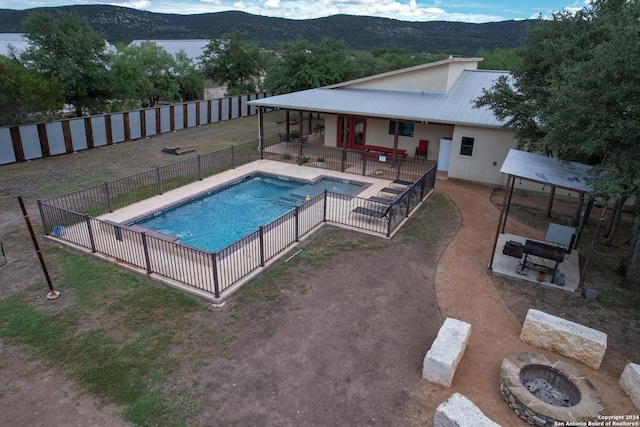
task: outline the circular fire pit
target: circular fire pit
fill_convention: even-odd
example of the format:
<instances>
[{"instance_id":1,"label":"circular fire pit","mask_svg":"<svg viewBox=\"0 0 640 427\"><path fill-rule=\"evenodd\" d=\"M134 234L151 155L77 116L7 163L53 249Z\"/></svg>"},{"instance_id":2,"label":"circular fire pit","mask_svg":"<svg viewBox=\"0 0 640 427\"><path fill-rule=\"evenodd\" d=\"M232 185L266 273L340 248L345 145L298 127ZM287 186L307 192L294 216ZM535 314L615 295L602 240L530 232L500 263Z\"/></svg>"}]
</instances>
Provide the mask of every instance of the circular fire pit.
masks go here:
<instances>
[{"instance_id":1,"label":"circular fire pit","mask_svg":"<svg viewBox=\"0 0 640 427\"><path fill-rule=\"evenodd\" d=\"M504 400L515 412L519 417L539 427L552 427L556 421L574 422L595 420L602 409L602 401L597 390L591 382L571 365L565 362L559 361L552 363L543 355L538 353L522 353L505 359L502 364L500 375L500 391Z\"/></svg>"}]
</instances>

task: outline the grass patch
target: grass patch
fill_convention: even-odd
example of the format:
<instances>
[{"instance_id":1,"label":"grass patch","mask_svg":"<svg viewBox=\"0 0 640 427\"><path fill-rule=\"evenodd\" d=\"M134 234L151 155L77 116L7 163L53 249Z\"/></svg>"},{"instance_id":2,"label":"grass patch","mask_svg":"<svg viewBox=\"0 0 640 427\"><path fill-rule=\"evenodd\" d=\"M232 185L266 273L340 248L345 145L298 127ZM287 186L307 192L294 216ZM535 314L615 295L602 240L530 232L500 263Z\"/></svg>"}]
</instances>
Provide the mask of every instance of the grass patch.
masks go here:
<instances>
[{"instance_id":1,"label":"grass patch","mask_svg":"<svg viewBox=\"0 0 640 427\"><path fill-rule=\"evenodd\" d=\"M112 403L124 406L125 419L137 425L182 425L198 410L187 400L159 392L162 380L176 368L179 362L170 356L175 337L180 336L181 325L189 315L201 307L196 301L179 293L152 285L140 278L59 250L53 250L55 258L60 261L58 282L64 283L63 296L67 305L56 310L35 307L31 304L28 292L18 293L0 302L0 337L28 346L50 365L65 366L70 376L78 381L85 389L105 403ZM149 416L149 411L156 411L154 416Z\"/></svg>"},{"instance_id":2,"label":"grass patch","mask_svg":"<svg viewBox=\"0 0 640 427\"><path fill-rule=\"evenodd\" d=\"M435 243L442 238L442 230L440 226L444 221L455 221L458 215L455 207L443 193L439 192L434 192L420 209L407 222L399 232L399 236L406 242L411 242L420 241L428 243Z\"/></svg>"}]
</instances>

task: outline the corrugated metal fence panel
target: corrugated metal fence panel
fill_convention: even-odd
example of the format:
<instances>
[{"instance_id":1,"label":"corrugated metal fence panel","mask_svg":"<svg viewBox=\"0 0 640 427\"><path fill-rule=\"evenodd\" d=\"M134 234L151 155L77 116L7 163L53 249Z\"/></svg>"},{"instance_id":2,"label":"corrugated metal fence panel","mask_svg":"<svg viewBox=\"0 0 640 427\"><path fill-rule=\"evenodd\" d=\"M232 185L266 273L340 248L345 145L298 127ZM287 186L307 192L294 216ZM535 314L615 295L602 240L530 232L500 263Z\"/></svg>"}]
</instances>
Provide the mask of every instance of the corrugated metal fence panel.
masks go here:
<instances>
[{"instance_id":1,"label":"corrugated metal fence panel","mask_svg":"<svg viewBox=\"0 0 640 427\"><path fill-rule=\"evenodd\" d=\"M111 120L112 142L115 143L124 142L125 140L124 118L122 113L116 113L111 115Z\"/></svg>"},{"instance_id":2,"label":"corrugated metal fence panel","mask_svg":"<svg viewBox=\"0 0 640 427\"><path fill-rule=\"evenodd\" d=\"M91 117L91 123L94 142L94 147L103 146L107 144L105 124L104 116L97 116L95 117Z\"/></svg>"},{"instance_id":3,"label":"corrugated metal fence panel","mask_svg":"<svg viewBox=\"0 0 640 427\"><path fill-rule=\"evenodd\" d=\"M206 101L201 101L200 103L199 101L200 109L200 115L199 120L200 118L200 124L203 125L208 123L208 104L210 104Z\"/></svg>"},{"instance_id":4,"label":"corrugated metal fence panel","mask_svg":"<svg viewBox=\"0 0 640 427\"><path fill-rule=\"evenodd\" d=\"M161 107L160 110L160 131L161 133L165 133L170 131L170 107Z\"/></svg>"},{"instance_id":5,"label":"corrugated metal fence panel","mask_svg":"<svg viewBox=\"0 0 640 427\"><path fill-rule=\"evenodd\" d=\"M232 109L230 118L237 118L239 117L238 113L238 109L239 99L236 97L232 98L231 99L231 107Z\"/></svg>"},{"instance_id":6,"label":"corrugated metal fence panel","mask_svg":"<svg viewBox=\"0 0 640 427\"><path fill-rule=\"evenodd\" d=\"M62 122L55 122L51 123L46 123L45 126L49 148L50 155L54 155L66 153L64 137L62 126Z\"/></svg>"},{"instance_id":7,"label":"corrugated metal fence panel","mask_svg":"<svg viewBox=\"0 0 640 427\"><path fill-rule=\"evenodd\" d=\"M196 125L196 103L189 103L191 104L187 104L187 127L195 127Z\"/></svg>"},{"instance_id":8,"label":"corrugated metal fence panel","mask_svg":"<svg viewBox=\"0 0 640 427\"><path fill-rule=\"evenodd\" d=\"M24 153L25 159L26 160L42 157L43 153L41 148L37 126L38 125L26 125L19 128L20 132L20 136Z\"/></svg>"},{"instance_id":9,"label":"corrugated metal fence panel","mask_svg":"<svg viewBox=\"0 0 640 427\"><path fill-rule=\"evenodd\" d=\"M133 140L141 138L142 134L141 133L141 115L145 112L141 111L130 111L129 114L129 125L130 139Z\"/></svg>"},{"instance_id":10,"label":"corrugated metal fence panel","mask_svg":"<svg viewBox=\"0 0 640 427\"><path fill-rule=\"evenodd\" d=\"M218 122L219 115L219 103L215 100L213 100L211 104L212 110L210 123L214 123Z\"/></svg>"},{"instance_id":11,"label":"corrugated metal fence panel","mask_svg":"<svg viewBox=\"0 0 640 427\"><path fill-rule=\"evenodd\" d=\"M144 111L145 117L146 126L145 129L146 133L146 136L151 136L156 134L156 118L155 109L148 109Z\"/></svg>"},{"instance_id":12,"label":"corrugated metal fence panel","mask_svg":"<svg viewBox=\"0 0 640 427\"><path fill-rule=\"evenodd\" d=\"M16 162L16 158L9 128L0 128L0 164L12 163Z\"/></svg>"},{"instance_id":13,"label":"corrugated metal fence panel","mask_svg":"<svg viewBox=\"0 0 640 427\"><path fill-rule=\"evenodd\" d=\"M87 141L86 132L84 118L78 118L76 119L69 120L70 131L73 144L74 151L78 151L86 149L88 148Z\"/></svg>"},{"instance_id":14,"label":"corrugated metal fence panel","mask_svg":"<svg viewBox=\"0 0 640 427\"><path fill-rule=\"evenodd\" d=\"M184 128L184 110L182 105L178 105L173 109L174 113L174 130L180 130Z\"/></svg>"}]
</instances>

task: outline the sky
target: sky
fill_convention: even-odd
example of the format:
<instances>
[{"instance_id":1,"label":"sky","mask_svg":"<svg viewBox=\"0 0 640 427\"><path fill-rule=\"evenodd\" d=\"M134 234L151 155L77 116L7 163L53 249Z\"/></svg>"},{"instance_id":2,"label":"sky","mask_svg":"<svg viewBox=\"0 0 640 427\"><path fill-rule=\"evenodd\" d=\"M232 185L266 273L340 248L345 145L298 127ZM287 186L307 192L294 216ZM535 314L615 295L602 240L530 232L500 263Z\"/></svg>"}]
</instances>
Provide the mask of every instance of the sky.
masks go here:
<instances>
[{"instance_id":1,"label":"sky","mask_svg":"<svg viewBox=\"0 0 640 427\"><path fill-rule=\"evenodd\" d=\"M29 9L37 7L51 7L69 5L107 4L154 12L176 14L194 14L238 10L257 15L295 19L309 19L341 14L373 16L391 18L406 21L448 21L478 23L537 18L538 16L549 17L551 13L567 9L574 10L584 7L589 0L424 0L95 0L3 0L0 7L10 9Z\"/></svg>"}]
</instances>

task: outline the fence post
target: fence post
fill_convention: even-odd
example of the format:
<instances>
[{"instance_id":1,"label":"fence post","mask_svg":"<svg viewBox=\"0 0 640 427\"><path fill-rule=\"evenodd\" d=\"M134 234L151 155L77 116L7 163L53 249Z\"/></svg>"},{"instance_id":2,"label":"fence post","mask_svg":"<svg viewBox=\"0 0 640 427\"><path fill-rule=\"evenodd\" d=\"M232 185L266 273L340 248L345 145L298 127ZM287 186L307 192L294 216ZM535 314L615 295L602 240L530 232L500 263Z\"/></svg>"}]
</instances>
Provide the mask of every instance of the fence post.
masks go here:
<instances>
[{"instance_id":1,"label":"fence post","mask_svg":"<svg viewBox=\"0 0 640 427\"><path fill-rule=\"evenodd\" d=\"M85 215L85 220L87 225L91 248L92 253L96 253L95 242L94 237L91 225L91 220L89 215Z\"/></svg>"},{"instance_id":2,"label":"fence post","mask_svg":"<svg viewBox=\"0 0 640 427\"><path fill-rule=\"evenodd\" d=\"M299 240L299 206L297 205L296 204L294 213L295 219L295 242L298 242Z\"/></svg>"},{"instance_id":3,"label":"fence post","mask_svg":"<svg viewBox=\"0 0 640 427\"><path fill-rule=\"evenodd\" d=\"M235 169L235 152L234 147L232 144L231 149L232 165L232 169Z\"/></svg>"},{"instance_id":4,"label":"fence post","mask_svg":"<svg viewBox=\"0 0 640 427\"><path fill-rule=\"evenodd\" d=\"M366 165L368 157L368 156L364 150L361 154L363 162L361 163L363 164L362 171L362 176L366 176Z\"/></svg>"},{"instance_id":5,"label":"fence post","mask_svg":"<svg viewBox=\"0 0 640 427\"><path fill-rule=\"evenodd\" d=\"M150 258L148 247L146 231L141 233L143 247L146 266L147 272L147 274L151 274L152 272Z\"/></svg>"},{"instance_id":6,"label":"fence post","mask_svg":"<svg viewBox=\"0 0 640 427\"><path fill-rule=\"evenodd\" d=\"M107 181L105 181L105 190L107 201L108 209L109 213L112 213L113 211L111 199L110 189L109 182Z\"/></svg>"},{"instance_id":7,"label":"fence post","mask_svg":"<svg viewBox=\"0 0 640 427\"><path fill-rule=\"evenodd\" d=\"M163 194L162 181L160 167L156 167L156 174L157 182L158 192L161 196Z\"/></svg>"},{"instance_id":8,"label":"fence post","mask_svg":"<svg viewBox=\"0 0 640 427\"><path fill-rule=\"evenodd\" d=\"M217 267L217 253L212 253L211 255L213 272L214 286L214 294L215 298L219 298L220 296L219 281Z\"/></svg>"},{"instance_id":9,"label":"fence post","mask_svg":"<svg viewBox=\"0 0 640 427\"><path fill-rule=\"evenodd\" d=\"M260 266L263 267L265 266L265 260L264 239L264 227L260 225L259 229L259 233L260 251Z\"/></svg>"},{"instance_id":10,"label":"fence post","mask_svg":"<svg viewBox=\"0 0 640 427\"><path fill-rule=\"evenodd\" d=\"M390 237L391 229L391 223L393 215L389 214L391 215L388 215L387 226L388 224L387 229L386 237ZM394 209L395 208L392 204L390 207L390 209ZM409 208L407 206L407 212Z\"/></svg>"},{"instance_id":11,"label":"fence post","mask_svg":"<svg viewBox=\"0 0 640 427\"><path fill-rule=\"evenodd\" d=\"M38 206L38 207L43 225L45 235L49 235L49 228L47 220L44 214L43 204L42 204L41 200L37 200Z\"/></svg>"},{"instance_id":12,"label":"fence post","mask_svg":"<svg viewBox=\"0 0 640 427\"><path fill-rule=\"evenodd\" d=\"M197 155L198 168L198 172L199 180L202 181L203 179L202 166L201 155Z\"/></svg>"},{"instance_id":13,"label":"fence post","mask_svg":"<svg viewBox=\"0 0 640 427\"><path fill-rule=\"evenodd\" d=\"M324 193L323 202L323 222L326 222L327 220L327 205L328 191L326 188L323 193Z\"/></svg>"},{"instance_id":14,"label":"fence post","mask_svg":"<svg viewBox=\"0 0 640 427\"><path fill-rule=\"evenodd\" d=\"M398 159L397 169L396 180L400 180L400 177L401 163L402 165L400 156Z\"/></svg>"}]
</instances>

